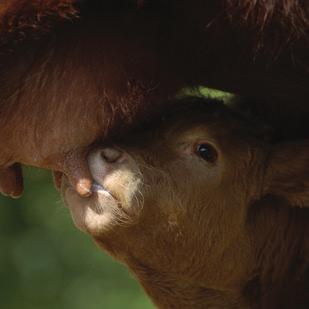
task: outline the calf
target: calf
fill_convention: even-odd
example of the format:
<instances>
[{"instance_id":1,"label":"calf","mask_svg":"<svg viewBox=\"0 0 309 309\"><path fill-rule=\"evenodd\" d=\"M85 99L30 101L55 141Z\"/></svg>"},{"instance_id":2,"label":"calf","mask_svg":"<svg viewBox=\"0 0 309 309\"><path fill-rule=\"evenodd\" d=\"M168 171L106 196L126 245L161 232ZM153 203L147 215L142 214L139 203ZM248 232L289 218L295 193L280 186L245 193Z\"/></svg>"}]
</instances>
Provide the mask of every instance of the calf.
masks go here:
<instances>
[{"instance_id":1,"label":"calf","mask_svg":"<svg viewBox=\"0 0 309 309\"><path fill-rule=\"evenodd\" d=\"M95 183L93 189L97 193L87 198L82 198L67 181L63 181L63 191L66 202L77 227L91 235L100 247L129 268L135 275L158 308L305 308L309 301L308 292L309 239L308 235L309 203L309 141L271 145L259 129L219 102L198 99L188 99L168 113L154 128L145 127L142 132L115 144L94 149L89 155L88 164Z\"/></svg>"}]
</instances>

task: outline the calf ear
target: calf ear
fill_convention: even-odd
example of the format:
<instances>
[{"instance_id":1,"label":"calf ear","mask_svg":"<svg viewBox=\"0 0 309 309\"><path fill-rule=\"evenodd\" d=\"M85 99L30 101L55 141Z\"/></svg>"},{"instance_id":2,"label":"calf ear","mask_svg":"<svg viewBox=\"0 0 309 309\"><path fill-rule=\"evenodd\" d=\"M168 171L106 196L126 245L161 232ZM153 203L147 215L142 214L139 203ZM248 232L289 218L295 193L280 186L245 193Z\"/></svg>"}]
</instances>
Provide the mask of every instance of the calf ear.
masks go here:
<instances>
[{"instance_id":1,"label":"calf ear","mask_svg":"<svg viewBox=\"0 0 309 309\"><path fill-rule=\"evenodd\" d=\"M270 153L266 175L266 184L265 193L285 199L290 205L298 207L309 207L309 140L303 140L305 141L291 142L274 146Z\"/></svg>"}]
</instances>

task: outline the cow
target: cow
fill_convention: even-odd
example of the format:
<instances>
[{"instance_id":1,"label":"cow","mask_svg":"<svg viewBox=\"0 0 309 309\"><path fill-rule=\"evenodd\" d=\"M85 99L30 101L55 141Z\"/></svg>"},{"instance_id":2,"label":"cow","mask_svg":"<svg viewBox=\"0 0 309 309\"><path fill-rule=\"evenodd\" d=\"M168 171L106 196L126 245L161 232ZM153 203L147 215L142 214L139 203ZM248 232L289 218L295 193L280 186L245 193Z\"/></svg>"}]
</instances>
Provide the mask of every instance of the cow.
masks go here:
<instances>
[{"instance_id":1,"label":"cow","mask_svg":"<svg viewBox=\"0 0 309 309\"><path fill-rule=\"evenodd\" d=\"M125 138L95 146L88 155L89 169L94 180L93 189L94 194L90 197L81 197L64 177L62 185L63 196L76 226L90 235L101 248L130 269L158 308L163 309L248 308L307 308L309 299L309 210L309 140L304 140L273 143L269 137L269 133L236 111L215 100L207 100L200 98L185 98L169 109L164 116L133 131Z\"/></svg>"},{"instance_id":2,"label":"cow","mask_svg":"<svg viewBox=\"0 0 309 309\"><path fill-rule=\"evenodd\" d=\"M2 147L0 155L0 191L14 197L20 196L23 189L21 164L47 168L55 172L56 184L65 172L80 194L86 196L91 194L92 180L85 160L90 145L122 131L159 112L167 98L173 97L185 87L208 86L252 98L251 110L259 117L273 124L280 139L296 139L308 136L308 42L308 2L296 0L257 1L237 0L212 1L194 0L147 1L135 0L116 1L112 0L50 0L46 1L6 0L0 3L0 140Z\"/></svg>"}]
</instances>

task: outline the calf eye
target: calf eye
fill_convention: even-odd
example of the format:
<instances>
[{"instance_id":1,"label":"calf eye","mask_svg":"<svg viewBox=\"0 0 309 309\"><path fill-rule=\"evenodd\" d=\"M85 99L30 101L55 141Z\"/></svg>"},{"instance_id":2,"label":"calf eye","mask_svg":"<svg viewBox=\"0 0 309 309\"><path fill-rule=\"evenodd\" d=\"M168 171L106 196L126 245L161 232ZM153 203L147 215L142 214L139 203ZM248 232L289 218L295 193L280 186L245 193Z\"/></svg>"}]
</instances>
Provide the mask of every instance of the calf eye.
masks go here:
<instances>
[{"instance_id":1,"label":"calf eye","mask_svg":"<svg viewBox=\"0 0 309 309\"><path fill-rule=\"evenodd\" d=\"M216 161L218 156L217 152L213 146L209 144L205 143L201 144L198 144L196 147L195 153L200 157L205 160L212 163Z\"/></svg>"}]
</instances>

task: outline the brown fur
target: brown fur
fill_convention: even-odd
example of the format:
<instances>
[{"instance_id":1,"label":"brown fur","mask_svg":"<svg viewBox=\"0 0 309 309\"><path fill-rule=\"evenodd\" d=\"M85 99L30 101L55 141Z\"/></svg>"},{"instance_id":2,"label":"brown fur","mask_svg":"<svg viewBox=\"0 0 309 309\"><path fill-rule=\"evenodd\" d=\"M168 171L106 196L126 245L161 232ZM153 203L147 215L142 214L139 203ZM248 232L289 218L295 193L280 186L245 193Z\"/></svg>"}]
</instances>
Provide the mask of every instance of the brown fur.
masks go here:
<instances>
[{"instance_id":1,"label":"brown fur","mask_svg":"<svg viewBox=\"0 0 309 309\"><path fill-rule=\"evenodd\" d=\"M28 164L66 173L74 183L87 179L81 186L87 194L91 181L84 161L88 145L138 122L141 118L153 116L160 108L162 100L174 95L184 87L204 85L252 97L259 105L252 104L251 110L276 128L281 139L296 138L308 135L308 50L308 5L306 1L295 0L273 1L231 1L178 0L120 1L109 0L99 1L75 1L71 0L27 1L6 0L0 3L0 42L1 46L0 71L1 145L5 145L0 157L1 167L6 168L16 163ZM0 179L0 187L16 195L21 194L22 188L5 189ZM17 176L16 186L21 183ZM75 163L69 162L74 157Z\"/></svg>"},{"instance_id":2,"label":"brown fur","mask_svg":"<svg viewBox=\"0 0 309 309\"><path fill-rule=\"evenodd\" d=\"M18 43L23 40L29 35L44 33L49 31L56 23L66 19L72 18L77 16L77 9L74 7L76 0L64 0L60 1L54 0L43 1L37 0L33 1L23 0L5 0L1 2L0 11L0 23L1 33L0 40L2 47L13 43L13 45Z\"/></svg>"},{"instance_id":3,"label":"brown fur","mask_svg":"<svg viewBox=\"0 0 309 309\"><path fill-rule=\"evenodd\" d=\"M157 306L162 309L244 308L280 309L307 308L309 297L308 293L309 273L309 220L308 204L309 167L307 157L309 148L307 139L293 148L287 143L269 144L250 123L216 101L189 99L184 106L173 109L157 129L158 122L152 127L143 127L142 133L132 135L108 148L104 147L95 149L90 154L88 160L91 173L100 189L93 197L86 199L80 198L69 185L64 185L64 196L77 227L91 235L101 247L115 258L128 266ZM215 161L202 159L196 152L196 144L211 144L218 154Z\"/></svg>"}]
</instances>

